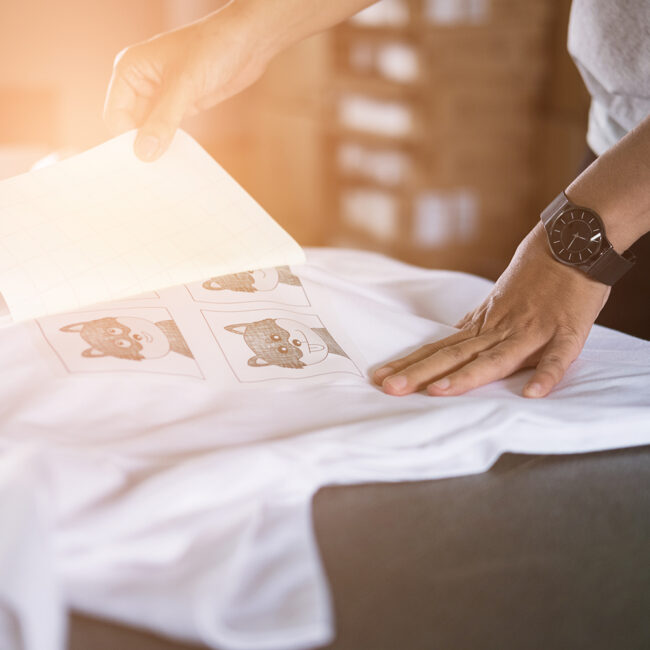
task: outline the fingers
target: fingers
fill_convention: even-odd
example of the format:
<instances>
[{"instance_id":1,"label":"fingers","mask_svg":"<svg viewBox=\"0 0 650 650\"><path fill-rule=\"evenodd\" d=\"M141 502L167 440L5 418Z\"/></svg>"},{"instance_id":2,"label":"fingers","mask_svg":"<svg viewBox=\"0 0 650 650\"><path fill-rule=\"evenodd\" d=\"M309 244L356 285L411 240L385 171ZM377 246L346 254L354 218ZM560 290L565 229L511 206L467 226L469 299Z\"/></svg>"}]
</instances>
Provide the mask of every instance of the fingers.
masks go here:
<instances>
[{"instance_id":1,"label":"fingers","mask_svg":"<svg viewBox=\"0 0 650 650\"><path fill-rule=\"evenodd\" d=\"M505 341L478 353L475 359L464 365L457 370L438 379L427 387L427 392L432 395L441 396L459 395L485 384L505 378L525 365L531 351L531 343L528 339L520 338L511 338Z\"/></svg>"},{"instance_id":2,"label":"fingers","mask_svg":"<svg viewBox=\"0 0 650 650\"><path fill-rule=\"evenodd\" d=\"M456 328L461 329L470 323L474 319L477 309L469 312L459 321L455 325Z\"/></svg>"},{"instance_id":3,"label":"fingers","mask_svg":"<svg viewBox=\"0 0 650 650\"><path fill-rule=\"evenodd\" d=\"M178 127L190 106L192 97L188 83L178 79L173 79L166 84L157 101L139 131L135 141L134 148L136 154L141 160L150 162L160 157L168 148Z\"/></svg>"},{"instance_id":4,"label":"fingers","mask_svg":"<svg viewBox=\"0 0 650 650\"><path fill-rule=\"evenodd\" d=\"M104 117L112 133L119 133L141 126L134 145L135 154L144 161L152 161L160 157L169 146L181 121L193 104L190 82L180 74L170 75L166 79L162 77L151 62L146 50L138 46L124 51L117 56L108 90L104 110Z\"/></svg>"},{"instance_id":5,"label":"fingers","mask_svg":"<svg viewBox=\"0 0 650 650\"><path fill-rule=\"evenodd\" d=\"M104 119L113 134L118 134L129 130L136 127L134 116L136 105L137 96L134 90L129 83L114 70L113 75L110 81L104 107Z\"/></svg>"},{"instance_id":6,"label":"fingers","mask_svg":"<svg viewBox=\"0 0 650 650\"><path fill-rule=\"evenodd\" d=\"M525 397L534 398L545 397L562 378L570 364L576 359L582 348L582 343L572 334L559 334L548 345L544 351L531 379L524 388L523 393Z\"/></svg>"},{"instance_id":7,"label":"fingers","mask_svg":"<svg viewBox=\"0 0 650 650\"><path fill-rule=\"evenodd\" d=\"M415 363L430 356L439 350L443 348L464 340L472 336L472 332L466 331L462 331L433 343L423 346L407 356L393 360L388 364L377 369L373 375L373 380L380 386L386 377L393 375Z\"/></svg>"},{"instance_id":8,"label":"fingers","mask_svg":"<svg viewBox=\"0 0 650 650\"><path fill-rule=\"evenodd\" d=\"M416 391L426 384L429 395L442 396L459 395L488 383L505 378L520 369L534 364L534 359L539 357L539 341L527 334L514 335L502 342L494 333L474 336L466 332L459 332L453 336L419 350L376 371L374 378L377 383L383 382L382 386L389 395L405 395ZM583 343L573 332L563 332L556 335L545 348L533 376L524 388L523 396L533 398L546 396L563 377L568 367L579 355ZM459 340L464 334L465 340Z\"/></svg>"},{"instance_id":9,"label":"fingers","mask_svg":"<svg viewBox=\"0 0 650 650\"><path fill-rule=\"evenodd\" d=\"M156 88L152 81L139 73L137 63L133 60L140 58L136 51L132 48L123 51L116 57L104 105L104 119L112 133L117 134L135 128L144 115L144 106L149 104L150 98L154 95Z\"/></svg>"},{"instance_id":10,"label":"fingers","mask_svg":"<svg viewBox=\"0 0 650 650\"><path fill-rule=\"evenodd\" d=\"M387 393L395 395L405 395L418 390L433 380L443 377L474 360L481 352L495 344L498 340L497 334L493 334L469 338L458 343L447 345L403 368L396 373L384 379L382 386Z\"/></svg>"}]
</instances>

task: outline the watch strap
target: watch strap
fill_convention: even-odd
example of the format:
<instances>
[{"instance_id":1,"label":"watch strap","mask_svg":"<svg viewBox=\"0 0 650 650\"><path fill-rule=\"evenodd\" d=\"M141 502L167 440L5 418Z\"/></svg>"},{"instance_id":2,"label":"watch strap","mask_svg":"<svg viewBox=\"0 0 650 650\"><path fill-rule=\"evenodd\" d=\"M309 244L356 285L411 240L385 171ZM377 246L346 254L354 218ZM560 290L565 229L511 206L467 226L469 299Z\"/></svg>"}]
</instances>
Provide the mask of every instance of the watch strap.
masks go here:
<instances>
[{"instance_id":1,"label":"watch strap","mask_svg":"<svg viewBox=\"0 0 650 650\"><path fill-rule=\"evenodd\" d=\"M540 216L544 226L547 227L548 225L559 212L565 207L571 205L571 204L563 191L556 196L553 200L542 212Z\"/></svg>"},{"instance_id":2,"label":"watch strap","mask_svg":"<svg viewBox=\"0 0 650 650\"><path fill-rule=\"evenodd\" d=\"M586 273L598 281L610 286L614 284L634 265L636 258L634 254L629 251L625 251L621 256L616 252L610 244L606 250L602 251L597 259L585 269Z\"/></svg>"}]
</instances>

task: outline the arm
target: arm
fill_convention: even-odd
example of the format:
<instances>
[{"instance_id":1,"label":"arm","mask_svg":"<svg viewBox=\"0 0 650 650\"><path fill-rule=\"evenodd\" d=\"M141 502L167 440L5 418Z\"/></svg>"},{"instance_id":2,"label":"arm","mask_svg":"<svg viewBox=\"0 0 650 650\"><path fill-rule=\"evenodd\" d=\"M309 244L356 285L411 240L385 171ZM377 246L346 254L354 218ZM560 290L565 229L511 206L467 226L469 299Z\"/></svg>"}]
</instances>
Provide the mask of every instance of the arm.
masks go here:
<instances>
[{"instance_id":1,"label":"arm","mask_svg":"<svg viewBox=\"0 0 650 650\"><path fill-rule=\"evenodd\" d=\"M597 282L578 270L561 264L552 257L543 227L539 222L519 246L511 262L485 301L458 324L460 331L449 337L421 348L407 357L396 359L375 372L374 379L388 394L403 395L425 388L430 395L455 395L505 377L522 368L536 367L535 373L524 389L525 397L545 397L562 378L571 362L579 355L592 326L609 295L609 287ZM607 235L619 254L650 229L650 115L641 124L590 166L566 189L570 201L593 208L603 219Z\"/></svg>"},{"instance_id":2,"label":"arm","mask_svg":"<svg viewBox=\"0 0 650 650\"><path fill-rule=\"evenodd\" d=\"M602 155L568 186L566 193L568 198L578 204L587 205L600 214L604 221L608 238L619 253L625 250L650 229L650 115L618 143Z\"/></svg>"},{"instance_id":3,"label":"arm","mask_svg":"<svg viewBox=\"0 0 650 650\"><path fill-rule=\"evenodd\" d=\"M371 4L374 0L232 0L221 9L196 22L128 48L119 54L115 63L105 103L105 118L112 131L117 133L138 127L139 131L135 144L136 154L144 160L155 160L166 150L183 117L215 105L249 86L261 76L270 60L279 52L307 37L332 26Z\"/></svg>"}]
</instances>

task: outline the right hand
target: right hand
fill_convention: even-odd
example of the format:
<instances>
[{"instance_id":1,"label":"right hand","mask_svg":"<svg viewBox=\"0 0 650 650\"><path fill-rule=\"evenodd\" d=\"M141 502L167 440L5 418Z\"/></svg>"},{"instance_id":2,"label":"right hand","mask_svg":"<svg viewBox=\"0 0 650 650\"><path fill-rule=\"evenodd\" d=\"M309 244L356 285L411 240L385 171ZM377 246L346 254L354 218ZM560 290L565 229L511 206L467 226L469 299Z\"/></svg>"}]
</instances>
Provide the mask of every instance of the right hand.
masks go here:
<instances>
[{"instance_id":1,"label":"right hand","mask_svg":"<svg viewBox=\"0 0 650 650\"><path fill-rule=\"evenodd\" d=\"M523 390L523 396L531 398L545 397L561 380L570 364L577 358L599 313L609 296L611 288L590 278L581 271L561 264L551 255L543 225L539 222L518 247L512 260L484 302L456 325L460 331L444 339L427 345L376 370L373 379L390 395L406 395L424 388L432 396L454 396L508 376L522 368L537 367Z\"/></svg>"},{"instance_id":2,"label":"right hand","mask_svg":"<svg viewBox=\"0 0 650 650\"><path fill-rule=\"evenodd\" d=\"M210 107L246 88L262 75L268 61L263 47L241 28L241 23L232 12L221 10L202 20L127 48L116 57L104 108L104 117L111 131L116 134L135 128L139 128L134 147L136 155L144 161L153 161L165 152L183 118Z\"/></svg>"}]
</instances>

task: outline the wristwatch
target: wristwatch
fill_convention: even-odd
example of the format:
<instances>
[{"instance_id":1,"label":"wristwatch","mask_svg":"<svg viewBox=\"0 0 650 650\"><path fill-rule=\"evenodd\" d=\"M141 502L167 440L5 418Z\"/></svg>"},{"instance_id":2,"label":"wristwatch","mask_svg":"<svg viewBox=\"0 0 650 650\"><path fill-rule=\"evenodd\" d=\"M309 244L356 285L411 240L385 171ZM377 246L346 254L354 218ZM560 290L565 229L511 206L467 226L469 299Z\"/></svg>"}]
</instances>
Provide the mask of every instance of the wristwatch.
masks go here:
<instances>
[{"instance_id":1,"label":"wristwatch","mask_svg":"<svg viewBox=\"0 0 650 650\"><path fill-rule=\"evenodd\" d=\"M541 219L546 231L551 251L555 259L564 264L579 269L597 281L611 286L625 274L633 265L636 258L629 250L619 255L606 237L604 224L601 218L594 210L573 204L562 191L541 213Z\"/></svg>"}]
</instances>

